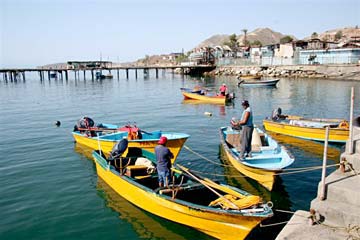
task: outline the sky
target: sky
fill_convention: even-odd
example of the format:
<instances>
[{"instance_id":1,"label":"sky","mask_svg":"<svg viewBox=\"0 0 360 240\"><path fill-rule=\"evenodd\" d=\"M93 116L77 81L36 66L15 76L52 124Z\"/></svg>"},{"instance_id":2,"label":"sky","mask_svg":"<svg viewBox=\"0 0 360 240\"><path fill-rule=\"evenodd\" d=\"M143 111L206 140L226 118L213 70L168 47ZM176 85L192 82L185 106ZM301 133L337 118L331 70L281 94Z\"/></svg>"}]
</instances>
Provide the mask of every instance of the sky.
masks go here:
<instances>
[{"instance_id":1,"label":"sky","mask_svg":"<svg viewBox=\"0 0 360 240\"><path fill-rule=\"evenodd\" d=\"M130 62L149 55L168 54L174 52L187 52L209 37L218 34L242 34L242 29L246 29L250 32L258 28L268 28L286 35L292 35L299 39L310 36L314 32L320 33L337 28L360 26L360 0L0 0L0 68L36 67L41 65L66 62L72 60L84 61L89 60L107 60L115 62Z\"/></svg>"}]
</instances>

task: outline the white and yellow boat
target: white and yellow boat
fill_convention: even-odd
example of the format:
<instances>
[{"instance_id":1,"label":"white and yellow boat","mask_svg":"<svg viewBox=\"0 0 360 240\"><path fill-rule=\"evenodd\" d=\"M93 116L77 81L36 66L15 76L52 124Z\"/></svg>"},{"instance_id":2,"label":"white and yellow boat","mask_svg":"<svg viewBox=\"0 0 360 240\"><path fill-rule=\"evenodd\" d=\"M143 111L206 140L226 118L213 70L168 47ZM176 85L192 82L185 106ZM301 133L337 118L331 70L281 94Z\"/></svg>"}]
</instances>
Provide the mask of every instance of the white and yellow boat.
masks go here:
<instances>
[{"instance_id":1,"label":"white and yellow boat","mask_svg":"<svg viewBox=\"0 0 360 240\"><path fill-rule=\"evenodd\" d=\"M325 141L326 133L326 127L329 126L329 136L328 141L335 143L345 143L349 137L349 124L346 120L342 119L334 119L312 118L305 118L297 116L285 116L287 118L280 120L267 119L263 120L263 124L266 131L277 133L309 140L321 141Z\"/></svg>"},{"instance_id":2,"label":"white and yellow boat","mask_svg":"<svg viewBox=\"0 0 360 240\"><path fill-rule=\"evenodd\" d=\"M230 102L234 99L235 95L234 93L229 93L225 96L219 95L215 93L210 93L198 91L194 91L193 89L185 88L181 88L181 91L184 97L184 100L194 100L216 104L224 104Z\"/></svg>"},{"instance_id":3,"label":"white and yellow boat","mask_svg":"<svg viewBox=\"0 0 360 240\"><path fill-rule=\"evenodd\" d=\"M106 160L103 156L96 151L93 152L93 157L95 161L97 174L101 178L113 189L120 195L128 201L140 208L163 218L185 225L189 226L218 239L244 239L260 222L273 215L271 208L266 204L262 203L260 197L252 195L244 191L234 187L222 184L216 183L211 180L197 176L188 169L179 165L177 169L173 169L173 182L168 187L162 188L158 188L158 179L156 171L152 171L155 167L155 159L154 154L142 149L130 150L127 153L142 153L137 155L131 155L121 158L122 164L115 164L111 161ZM140 158L143 164L145 159L151 163L146 165L136 164Z\"/></svg>"}]
</instances>

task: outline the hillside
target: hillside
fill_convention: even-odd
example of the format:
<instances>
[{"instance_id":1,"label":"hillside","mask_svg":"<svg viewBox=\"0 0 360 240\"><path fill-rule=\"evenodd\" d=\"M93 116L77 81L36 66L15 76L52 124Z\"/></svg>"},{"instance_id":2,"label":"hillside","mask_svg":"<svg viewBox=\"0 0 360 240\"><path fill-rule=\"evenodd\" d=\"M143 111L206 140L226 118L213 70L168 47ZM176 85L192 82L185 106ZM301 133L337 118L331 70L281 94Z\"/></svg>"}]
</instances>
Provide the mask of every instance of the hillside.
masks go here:
<instances>
[{"instance_id":1,"label":"hillside","mask_svg":"<svg viewBox=\"0 0 360 240\"><path fill-rule=\"evenodd\" d=\"M341 42L348 41L352 39L353 39L353 41L356 36L357 40L360 40L360 28L356 27L347 27L343 28L340 28L326 31L323 33L316 33L319 35L316 37L322 40L333 41L337 40L336 39L335 37L337 33L341 33L342 37L338 40ZM313 37L309 36L304 39L306 40L310 39Z\"/></svg>"},{"instance_id":2,"label":"hillside","mask_svg":"<svg viewBox=\"0 0 360 240\"><path fill-rule=\"evenodd\" d=\"M285 37L286 36L290 34L288 34L284 35L284 34L277 32L274 31L269 28L258 28L251 32L247 32L247 40L251 42L257 41L261 41L262 45L267 45L279 43L281 38ZM199 44L196 48L199 48L207 46L212 46L223 45L223 43L229 40L229 35L224 35L226 34L222 35L215 35L205 40ZM237 36L238 41L241 46L244 40L244 33L238 34L235 33ZM292 37L293 39L297 39L293 36Z\"/></svg>"}]
</instances>

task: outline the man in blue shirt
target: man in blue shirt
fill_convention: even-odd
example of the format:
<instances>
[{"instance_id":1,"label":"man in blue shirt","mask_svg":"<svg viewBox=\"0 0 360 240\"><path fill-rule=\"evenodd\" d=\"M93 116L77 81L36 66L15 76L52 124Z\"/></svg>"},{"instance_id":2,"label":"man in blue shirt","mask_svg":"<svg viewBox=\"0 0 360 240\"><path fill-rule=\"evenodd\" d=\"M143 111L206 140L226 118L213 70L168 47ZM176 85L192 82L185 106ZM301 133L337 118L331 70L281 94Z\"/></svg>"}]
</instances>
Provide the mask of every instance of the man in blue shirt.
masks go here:
<instances>
[{"instance_id":1,"label":"man in blue shirt","mask_svg":"<svg viewBox=\"0 0 360 240\"><path fill-rule=\"evenodd\" d=\"M157 163L157 168L159 183L159 187L169 186L168 185L171 180L171 159L174 157L170 150L165 146L167 142L167 137L163 136L159 138L158 144L160 144L155 147L155 152Z\"/></svg>"},{"instance_id":2,"label":"man in blue shirt","mask_svg":"<svg viewBox=\"0 0 360 240\"><path fill-rule=\"evenodd\" d=\"M240 156L240 160L244 160L245 155L248 157L252 157L251 154L251 148L252 134L254 129L253 120L253 115L248 101L243 99L242 104L244 110L242 114L241 120L237 122L232 120L231 121L232 126L242 126L241 141Z\"/></svg>"}]
</instances>

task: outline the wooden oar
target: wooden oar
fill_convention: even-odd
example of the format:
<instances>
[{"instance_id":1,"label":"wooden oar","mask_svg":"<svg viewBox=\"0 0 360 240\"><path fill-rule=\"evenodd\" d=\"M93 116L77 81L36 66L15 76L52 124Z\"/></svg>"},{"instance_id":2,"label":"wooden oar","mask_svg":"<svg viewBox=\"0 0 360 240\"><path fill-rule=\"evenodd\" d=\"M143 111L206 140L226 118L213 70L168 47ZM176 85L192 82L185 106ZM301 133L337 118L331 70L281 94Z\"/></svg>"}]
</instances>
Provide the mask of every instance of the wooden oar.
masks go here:
<instances>
[{"instance_id":1,"label":"wooden oar","mask_svg":"<svg viewBox=\"0 0 360 240\"><path fill-rule=\"evenodd\" d=\"M222 191L235 196L239 198L243 198L246 197L246 196L238 192L233 190L230 188L225 187L220 185L213 181L207 178L204 178L204 182L205 181L211 186Z\"/></svg>"},{"instance_id":2,"label":"wooden oar","mask_svg":"<svg viewBox=\"0 0 360 240\"><path fill-rule=\"evenodd\" d=\"M236 209L239 209L239 207L228 199L226 198L215 190L207 183L203 180L200 179L194 175L184 167L178 164L177 165L178 167L188 175L202 184L218 196L227 202L231 205Z\"/></svg>"}]
</instances>

